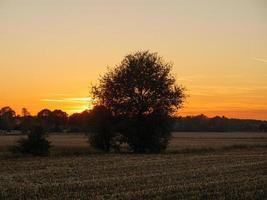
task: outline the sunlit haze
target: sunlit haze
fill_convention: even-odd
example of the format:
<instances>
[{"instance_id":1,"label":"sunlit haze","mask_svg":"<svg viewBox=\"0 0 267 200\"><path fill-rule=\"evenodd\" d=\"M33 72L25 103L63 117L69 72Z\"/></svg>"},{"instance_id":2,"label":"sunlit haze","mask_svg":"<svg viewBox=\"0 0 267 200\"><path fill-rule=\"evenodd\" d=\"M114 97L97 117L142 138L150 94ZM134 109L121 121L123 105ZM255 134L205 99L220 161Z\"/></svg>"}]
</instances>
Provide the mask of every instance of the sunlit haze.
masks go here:
<instances>
[{"instance_id":1,"label":"sunlit haze","mask_svg":"<svg viewBox=\"0 0 267 200\"><path fill-rule=\"evenodd\" d=\"M166 61L174 63L173 71L178 83L186 87L186 92L188 96L183 109L178 112L182 115L196 115L202 113L209 116L222 116L240 118L267 119L267 1L261 0L131 0L0 0L0 99L0 107L9 106L16 110L19 115L22 107L26 107L33 114L44 108L52 109L61 109L70 113L79 112L91 106L92 100L89 93L90 85L96 83L100 75L105 73L108 67L113 67L121 61L125 55L140 50L148 50L159 53Z\"/></svg>"}]
</instances>

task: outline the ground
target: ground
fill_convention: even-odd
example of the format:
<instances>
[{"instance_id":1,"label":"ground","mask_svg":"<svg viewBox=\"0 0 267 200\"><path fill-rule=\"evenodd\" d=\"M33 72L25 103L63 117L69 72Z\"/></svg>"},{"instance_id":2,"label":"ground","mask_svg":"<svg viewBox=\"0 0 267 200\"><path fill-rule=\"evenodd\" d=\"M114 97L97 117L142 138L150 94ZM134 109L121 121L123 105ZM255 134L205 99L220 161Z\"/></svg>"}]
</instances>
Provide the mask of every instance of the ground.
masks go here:
<instances>
[{"instance_id":1,"label":"ground","mask_svg":"<svg viewBox=\"0 0 267 200\"><path fill-rule=\"evenodd\" d=\"M5 155L5 149L16 140L18 136L0 136L0 146L3 152L0 158L0 199L267 199L267 135L258 133L175 133L169 148L165 154L151 155L116 154L101 154L84 150L89 149L86 142L86 138L82 135L54 135L49 137L55 147L50 157L41 158L21 157L16 158ZM72 149L65 154L67 148ZM83 149L82 155L77 153ZM71 154L72 150L76 153Z\"/></svg>"}]
</instances>

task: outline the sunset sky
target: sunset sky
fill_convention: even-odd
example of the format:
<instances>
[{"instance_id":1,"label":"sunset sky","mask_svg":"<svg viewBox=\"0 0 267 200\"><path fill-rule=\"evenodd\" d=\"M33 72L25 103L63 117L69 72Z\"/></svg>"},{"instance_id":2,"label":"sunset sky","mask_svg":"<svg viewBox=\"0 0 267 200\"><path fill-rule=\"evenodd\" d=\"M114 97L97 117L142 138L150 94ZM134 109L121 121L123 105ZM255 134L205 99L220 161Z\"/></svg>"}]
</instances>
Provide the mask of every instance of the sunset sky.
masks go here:
<instances>
[{"instance_id":1,"label":"sunset sky","mask_svg":"<svg viewBox=\"0 0 267 200\"><path fill-rule=\"evenodd\" d=\"M119 63L125 55L140 50L148 50L155 52L174 64L173 73L177 79L178 83L186 87L189 96L183 109L178 112L183 115L194 115L202 113L210 116L223 115L229 117L242 118L267 119L267 0L261 0L55 0L0 0L0 107L10 105L19 115L22 107L26 107L33 114L44 108L65 110L69 113L80 111L87 108L90 100L89 91L90 85L95 83L100 75L106 72L107 66L112 67Z\"/></svg>"}]
</instances>

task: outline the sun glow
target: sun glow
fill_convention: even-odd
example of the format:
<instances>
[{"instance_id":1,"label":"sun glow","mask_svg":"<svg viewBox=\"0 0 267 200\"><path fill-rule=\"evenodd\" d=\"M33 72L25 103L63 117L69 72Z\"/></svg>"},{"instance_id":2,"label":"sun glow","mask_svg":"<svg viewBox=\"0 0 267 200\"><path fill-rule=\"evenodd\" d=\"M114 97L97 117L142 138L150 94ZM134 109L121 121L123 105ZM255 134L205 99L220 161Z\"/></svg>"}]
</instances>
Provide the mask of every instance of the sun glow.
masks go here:
<instances>
[{"instance_id":1,"label":"sun glow","mask_svg":"<svg viewBox=\"0 0 267 200\"><path fill-rule=\"evenodd\" d=\"M83 105L85 106L80 106L80 107L75 109L75 106L74 109L71 109L65 111L70 114L76 113L80 113L86 110L89 110L93 108L93 105Z\"/></svg>"},{"instance_id":2,"label":"sun glow","mask_svg":"<svg viewBox=\"0 0 267 200\"><path fill-rule=\"evenodd\" d=\"M64 112L65 110L68 114L77 113L83 112L85 110L92 109L94 104L94 99L90 97L61 97L57 98L47 98L41 99L42 102L46 102L50 104L54 104L59 108L63 106L64 106Z\"/></svg>"},{"instance_id":3,"label":"sun glow","mask_svg":"<svg viewBox=\"0 0 267 200\"><path fill-rule=\"evenodd\" d=\"M74 103L87 102L91 102L94 100L90 97L84 97L80 98L66 98L50 99L43 99L40 101L53 102L70 102Z\"/></svg>"}]
</instances>

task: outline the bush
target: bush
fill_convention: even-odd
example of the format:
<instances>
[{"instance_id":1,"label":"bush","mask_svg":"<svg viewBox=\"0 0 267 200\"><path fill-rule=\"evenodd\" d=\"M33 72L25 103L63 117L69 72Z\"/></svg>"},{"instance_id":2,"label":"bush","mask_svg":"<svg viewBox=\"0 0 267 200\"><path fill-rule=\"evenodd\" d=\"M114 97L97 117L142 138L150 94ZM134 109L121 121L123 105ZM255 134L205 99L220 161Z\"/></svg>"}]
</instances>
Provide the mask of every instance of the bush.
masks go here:
<instances>
[{"instance_id":1,"label":"bush","mask_svg":"<svg viewBox=\"0 0 267 200\"><path fill-rule=\"evenodd\" d=\"M165 150L168 144L171 134L170 125L170 121L168 116L154 115L145 116L136 118L131 118L127 120L129 122L124 122L125 129L121 131L126 137L131 150L137 153L157 153L161 152Z\"/></svg>"},{"instance_id":2,"label":"bush","mask_svg":"<svg viewBox=\"0 0 267 200\"><path fill-rule=\"evenodd\" d=\"M17 145L16 145L11 148L11 152L13 153L17 153L28 154L35 156L45 156L49 154L49 151L51 147L50 143L46 138L45 132L44 131L42 127L35 127L35 129L28 134L27 138L23 138L18 140Z\"/></svg>"},{"instance_id":3,"label":"bush","mask_svg":"<svg viewBox=\"0 0 267 200\"><path fill-rule=\"evenodd\" d=\"M91 131L90 129L89 141L90 145L95 148L106 152L109 152L112 144L112 138L114 137L114 133L112 130L112 115L110 111L103 106L95 106L91 113L89 126L90 126Z\"/></svg>"}]
</instances>

